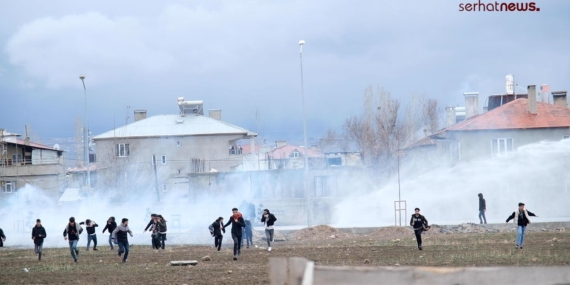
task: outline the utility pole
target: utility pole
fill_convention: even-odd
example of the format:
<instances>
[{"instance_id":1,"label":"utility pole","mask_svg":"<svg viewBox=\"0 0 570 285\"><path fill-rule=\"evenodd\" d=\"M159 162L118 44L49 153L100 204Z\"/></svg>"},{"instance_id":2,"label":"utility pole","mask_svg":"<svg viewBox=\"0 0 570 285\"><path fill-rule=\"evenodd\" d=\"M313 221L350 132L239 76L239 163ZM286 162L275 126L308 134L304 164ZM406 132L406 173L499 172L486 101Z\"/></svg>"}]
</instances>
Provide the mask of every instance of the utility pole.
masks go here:
<instances>
[{"instance_id":1,"label":"utility pole","mask_svg":"<svg viewBox=\"0 0 570 285\"><path fill-rule=\"evenodd\" d=\"M305 43L304 39L299 41L300 49L300 57L301 85L301 89L303 112L303 118L304 140L305 145L304 150L304 161L305 165L304 170L304 186L305 190L306 200L308 227L310 227L312 223L312 206L308 182L309 180L309 171L308 148L309 148L307 140L307 132L305 103L304 84L303 71L302 52L302 48Z\"/></svg>"},{"instance_id":2,"label":"utility pole","mask_svg":"<svg viewBox=\"0 0 570 285\"><path fill-rule=\"evenodd\" d=\"M153 155L152 159L153 163L154 172L155 178L155 186L157 197L158 202L160 202L160 195L158 182L157 169L157 162L156 155Z\"/></svg>"},{"instance_id":3,"label":"utility pole","mask_svg":"<svg viewBox=\"0 0 570 285\"><path fill-rule=\"evenodd\" d=\"M87 181L88 191L92 190L91 189L90 170L89 144L89 130L87 118L87 100L86 89L84 81L85 77L84 75L80 75L80 77L79 77L83 84L84 89L85 109L85 121L84 126L85 124L84 130L85 134L84 138L84 150L85 166L87 170Z\"/></svg>"}]
</instances>

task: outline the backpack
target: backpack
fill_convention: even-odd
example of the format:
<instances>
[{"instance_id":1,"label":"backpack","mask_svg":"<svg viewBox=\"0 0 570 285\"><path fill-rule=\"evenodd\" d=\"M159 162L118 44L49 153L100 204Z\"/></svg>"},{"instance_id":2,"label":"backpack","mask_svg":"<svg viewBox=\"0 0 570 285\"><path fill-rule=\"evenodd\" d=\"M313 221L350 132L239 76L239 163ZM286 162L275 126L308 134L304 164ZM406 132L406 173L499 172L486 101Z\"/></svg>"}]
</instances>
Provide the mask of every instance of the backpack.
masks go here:
<instances>
[{"instance_id":1,"label":"backpack","mask_svg":"<svg viewBox=\"0 0 570 285\"><path fill-rule=\"evenodd\" d=\"M214 235L214 228L212 224L210 224L208 228L210 232L211 235Z\"/></svg>"}]
</instances>

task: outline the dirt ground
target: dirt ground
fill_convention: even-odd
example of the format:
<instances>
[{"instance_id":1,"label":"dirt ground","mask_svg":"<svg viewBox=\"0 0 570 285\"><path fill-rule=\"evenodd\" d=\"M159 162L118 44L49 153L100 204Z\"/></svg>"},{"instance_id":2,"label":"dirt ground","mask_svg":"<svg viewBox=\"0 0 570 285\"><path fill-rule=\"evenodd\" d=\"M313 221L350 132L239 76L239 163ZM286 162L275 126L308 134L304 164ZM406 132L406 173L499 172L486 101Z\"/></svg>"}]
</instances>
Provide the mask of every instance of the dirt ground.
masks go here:
<instances>
[{"instance_id":1,"label":"dirt ground","mask_svg":"<svg viewBox=\"0 0 570 285\"><path fill-rule=\"evenodd\" d=\"M166 251L153 251L148 245L133 245L127 263L122 265L116 251L110 251L108 245L101 246L99 251L85 251L86 240L81 241L79 262L74 264L68 249L44 249L43 261L39 262L32 249L20 249L0 248L0 284L209 284L268 284L268 257L304 257L314 261L319 265L344 266L548 266L570 266L570 232L527 232L524 249L519 250L514 247L515 233L491 233L439 234L427 232L424 236L424 251L418 251L412 232L401 228L388 228L364 235L343 234L329 227L322 226L311 230L305 229L287 237L287 241L275 242L271 253L267 251L262 241L255 242L259 247L244 248L238 261L232 261L232 245L226 238L224 247L220 253L208 246L167 246ZM175 260L199 260L198 266L170 266L169 262ZM200 261L206 255L211 256L211 261Z\"/></svg>"}]
</instances>

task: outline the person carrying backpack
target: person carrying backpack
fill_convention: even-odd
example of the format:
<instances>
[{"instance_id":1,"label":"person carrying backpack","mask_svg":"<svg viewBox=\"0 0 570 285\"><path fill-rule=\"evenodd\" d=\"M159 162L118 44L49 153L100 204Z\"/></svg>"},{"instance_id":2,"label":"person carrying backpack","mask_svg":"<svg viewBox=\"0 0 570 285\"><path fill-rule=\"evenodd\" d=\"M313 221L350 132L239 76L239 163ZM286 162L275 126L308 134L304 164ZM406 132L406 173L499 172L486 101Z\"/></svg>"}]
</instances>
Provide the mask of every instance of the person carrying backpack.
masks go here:
<instances>
[{"instance_id":1,"label":"person carrying backpack","mask_svg":"<svg viewBox=\"0 0 570 285\"><path fill-rule=\"evenodd\" d=\"M211 234L214 238L215 242L215 246L217 249L217 251L220 251L222 244L223 236L222 232L225 233L225 229L223 225L223 217L220 217L214 221L210 226L209 224L209 229Z\"/></svg>"}]
</instances>

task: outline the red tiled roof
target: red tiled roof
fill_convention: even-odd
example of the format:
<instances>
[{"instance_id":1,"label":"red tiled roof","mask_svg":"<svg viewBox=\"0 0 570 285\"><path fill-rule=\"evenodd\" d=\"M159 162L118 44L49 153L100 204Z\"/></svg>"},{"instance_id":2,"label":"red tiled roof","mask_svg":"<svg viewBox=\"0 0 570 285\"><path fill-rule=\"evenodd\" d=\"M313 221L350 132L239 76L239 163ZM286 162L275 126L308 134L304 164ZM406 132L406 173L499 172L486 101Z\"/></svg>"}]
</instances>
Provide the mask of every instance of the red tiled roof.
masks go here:
<instances>
[{"instance_id":1,"label":"red tiled roof","mask_svg":"<svg viewBox=\"0 0 570 285\"><path fill-rule=\"evenodd\" d=\"M242 148L242 153L244 154L248 154L250 153L251 145L249 144L245 145L243 145ZM259 149L259 146L257 145L254 146L254 152L252 153L258 153Z\"/></svg>"},{"instance_id":2,"label":"red tiled roof","mask_svg":"<svg viewBox=\"0 0 570 285\"><path fill-rule=\"evenodd\" d=\"M445 131L493 130L500 129L520 129L543 128L549 128L570 127L570 108L541 102L537 102L537 114L531 114L528 108L528 99L524 98L520 98L496 108L488 112L478 115L456 124L444 130Z\"/></svg>"},{"instance_id":3,"label":"red tiled roof","mask_svg":"<svg viewBox=\"0 0 570 285\"><path fill-rule=\"evenodd\" d=\"M435 140L428 136L424 138L409 145L404 148L405 149L413 148L418 147L424 146L433 145L435 144Z\"/></svg>"},{"instance_id":4,"label":"red tiled roof","mask_svg":"<svg viewBox=\"0 0 570 285\"><path fill-rule=\"evenodd\" d=\"M270 154L273 159L285 159L290 157L291 153L296 150L300 152L303 156L305 152L305 151L304 147L290 145L286 145L280 147L273 150ZM324 155L320 152L309 148L308 151L308 157L323 157Z\"/></svg>"},{"instance_id":5,"label":"red tiled roof","mask_svg":"<svg viewBox=\"0 0 570 285\"><path fill-rule=\"evenodd\" d=\"M30 147L35 148L43 149L52 150L60 152L62 152L62 150L57 150L53 148L42 144L30 142L29 145ZM16 139L16 144L21 145L26 145L25 141L20 139Z\"/></svg>"}]
</instances>

